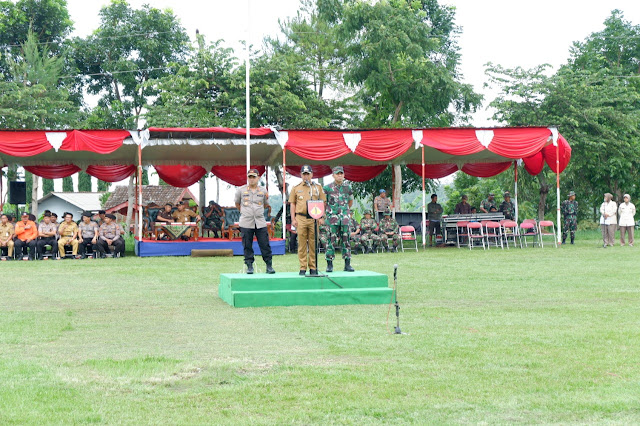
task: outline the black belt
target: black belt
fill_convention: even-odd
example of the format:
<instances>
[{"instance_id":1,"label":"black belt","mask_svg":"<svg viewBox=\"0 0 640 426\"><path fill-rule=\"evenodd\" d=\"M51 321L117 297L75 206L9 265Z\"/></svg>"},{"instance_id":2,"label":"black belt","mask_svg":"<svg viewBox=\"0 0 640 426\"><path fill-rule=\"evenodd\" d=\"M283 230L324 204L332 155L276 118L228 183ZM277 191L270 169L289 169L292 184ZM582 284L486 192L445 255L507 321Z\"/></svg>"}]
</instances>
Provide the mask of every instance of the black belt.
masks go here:
<instances>
[{"instance_id":1,"label":"black belt","mask_svg":"<svg viewBox=\"0 0 640 426\"><path fill-rule=\"evenodd\" d=\"M296 216L301 216L305 217L309 219L313 219L312 218L308 213L304 214L306 213L296 213Z\"/></svg>"}]
</instances>

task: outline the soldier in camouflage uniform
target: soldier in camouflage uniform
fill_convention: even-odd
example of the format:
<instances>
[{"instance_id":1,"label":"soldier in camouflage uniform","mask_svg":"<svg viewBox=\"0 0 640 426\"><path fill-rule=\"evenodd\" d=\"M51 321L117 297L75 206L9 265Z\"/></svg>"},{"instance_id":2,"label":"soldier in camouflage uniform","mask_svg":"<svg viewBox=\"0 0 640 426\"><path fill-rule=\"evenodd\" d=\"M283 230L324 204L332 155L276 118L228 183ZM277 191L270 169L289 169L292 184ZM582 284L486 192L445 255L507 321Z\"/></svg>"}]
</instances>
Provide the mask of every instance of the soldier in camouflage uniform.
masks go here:
<instances>
[{"instance_id":1,"label":"soldier in camouflage uniform","mask_svg":"<svg viewBox=\"0 0 640 426\"><path fill-rule=\"evenodd\" d=\"M489 213L492 207L497 209L497 207L496 202L494 197L494 193L489 193L488 197L481 202L480 207L481 212L485 213Z\"/></svg>"},{"instance_id":2,"label":"soldier in camouflage uniform","mask_svg":"<svg viewBox=\"0 0 640 426\"><path fill-rule=\"evenodd\" d=\"M498 211L504 214L505 219L514 220L515 208L514 204L511 200L510 193L505 191L504 196L504 201L499 205Z\"/></svg>"},{"instance_id":3,"label":"soldier in camouflage uniform","mask_svg":"<svg viewBox=\"0 0 640 426\"><path fill-rule=\"evenodd\" d=\"M399 226L395 219L391 215L391 211L386 211L382 220L379 227L380 229L380 233L381 243L383 248L388 251L392 251L397 252L397 248L400 243L400 237L398 233ZM389 249L388 244L388 239L391 238L393 242L393 249Z\"/></svg>"},{"instance_id":4,"label":"soldier in camouflage uniform","mask_svg":"<svg viewBox=\"0 0 640 426\"><path fill-rule=\"evenodd\" d=\"M326 272L333 272L333 260L335 257L334 245L338 243L339 239L342 243L342 256L345 262L344 271L353 272L354 270L350 264L351 257L350 236L349 226L350 224L350 209L353 203L353 192L351 186L344 181L344 170L340 165L333 168L333 174L334 182L324 187L327 199L327 209L326 214L330 229L331 237L328 242L326 254L327 266Z\"/></svg>"},{"instance_id":5,"label":"soldier in camouflage uniform","mask_svg":"<svg viewBox=\"0 0 640 426\"><path fill-rule=\"evenodd\" d=\"M321 247L325 249L326 250L329 240L330 236L330 232L329 225L325 222L324 224L320 225L319 226L319 236L318 238L319 248Z\"/></svg>"},{"instance_id":6,"label":"soldier in camouflage uniform","mask_svg":"<svg viewBox=\"0 0 640 426\"><path fill-rule=\"evenodd\" d=\"M351 218L349 227L350 231L350 242L352 249L352 254L357 255L359 251L363 249L361 237L361 231L360 226L355 219Z\"/></svg>"},{"instance_id":7,"label":"soldier in camouflage uniform","mask_svg":"<svg viewBox=\"0 0 640 426\"><path fill-rule=\"evenodd\" d=\"M364 217L361 221L360 225L361 233L361 243L365 249L365 253L373 253L375 248L380 242L380 238L376 233L378 229L378 225L376 221L372 218L372 214L371 210L366 210L364 213Z\"/></svg>"},{"instance_id":8,"label":"soldier in camouflage uniform","mask_svg":"<svg viewBox=\"0 0 640 426\"><path fill-rule=\"evenodd\" d=\"M563 215L562 242L562 244L565 244L567 236L567 232L570 231L570 236L571 244L574 244L575 234L577 227L577 221L578 203L575 199L575 191L570 191L568 195L568 199L563 201L561 205L561 212Z\"/></svg>"}]
</instances>

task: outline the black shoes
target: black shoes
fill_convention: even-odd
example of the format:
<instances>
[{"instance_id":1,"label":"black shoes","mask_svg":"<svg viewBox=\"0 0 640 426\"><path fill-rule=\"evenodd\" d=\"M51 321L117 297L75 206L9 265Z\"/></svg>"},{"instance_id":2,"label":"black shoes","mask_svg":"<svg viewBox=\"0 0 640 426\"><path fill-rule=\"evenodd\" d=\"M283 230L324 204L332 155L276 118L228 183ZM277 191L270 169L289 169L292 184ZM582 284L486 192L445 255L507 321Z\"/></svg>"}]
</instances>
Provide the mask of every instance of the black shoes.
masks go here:
<instances>
[{"instance_id":1,"label":"black shoes","mask_svg":"<svg viewBox=\"0 0 640 426\"><path fill-rule=\"evenodd\" d=\"M300 276L305 276L306 274L306 270L300 270L299 273Z\"/></svg>"},{"instance_id":2,"label":"black shoes","mask_svg":"<svg viewBox=\"0 0 640 426\"><path fill-rule=\"evenodd\" d=\"M333 261L329 260L327 260L327 265L326 272L333 272Z\"/></svg>"},{"instance_id":3,"label":"black shoes","mask_svg":"<svg viewBox=\"0 0 640 426\"><path fill-rule=\"evenodd\" d=\"M266 264L266 273L269 274L275 274L275 270L273 269L272 264L273 263L269 262L267 263Z\"/></svg>"},{"instance_id":4,"label":"black shoes","mask_svg":"<svg viewBox=\"0 0 640 426\"><path fill-rule=\"evenodd\" d=\"M252 274L254 273L253 264L254 263L246 263L247 269L247 274Z\"/></svg>"},{"instance_id":5,"label":"black shoes","mask_svg":"<svg viewBox=\"0 0 640 426\"><path fill-rule=\"evenodd\" d=\"M310 276L318 276L318 273L316 269L310 269Z\"/></svg>"},{"instance_id":6,"label":"black shoes","mask_svg":"<svg viewBox=\"0 0 640 426\"><path fill-rule=\"evenodd\" d=\"M350 263L350 259L345 259L345 262L344 271L350 272L354 272L355 270L351 267Z\"/></svg>"}]
</instances>

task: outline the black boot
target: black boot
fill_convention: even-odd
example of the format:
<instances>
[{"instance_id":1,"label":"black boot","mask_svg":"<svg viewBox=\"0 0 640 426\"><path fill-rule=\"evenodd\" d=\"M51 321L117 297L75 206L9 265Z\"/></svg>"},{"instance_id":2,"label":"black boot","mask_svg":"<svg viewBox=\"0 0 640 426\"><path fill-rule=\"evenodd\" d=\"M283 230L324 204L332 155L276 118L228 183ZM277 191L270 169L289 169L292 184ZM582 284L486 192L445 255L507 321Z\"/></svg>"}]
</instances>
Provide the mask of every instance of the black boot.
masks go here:
<instances>
[{"instance_id":1,"label":"black boot","mask_svg":"<svg viewBox=\"0 0 640 426\"><path fill-rule=\"evenodd\" d=\"M566 244L566 236L563 235L562 239L562 243L563 245Z\"/></svg>"},{"instance_id":2,"label":"black boot","mask_svg":"<svg viewBox=\"0 0 640 426\"><path fill-rule=\"evenodd\" d=\"M266 263L266 273L269 274L275 274L275 271L272 266L272 262L271 260L267 262Z\"/></svg>"},{"instance_id":3,"label":"black boot","mask_svg":"<svg viewBox=\"0 0 640 426\"><path fill-rule=\"evenodd\" d=\"M345 259L345 262L344 271L350 272L354 272L355 270L351 267L350 263L350 259Z\"/></svg>"},{"instance_id":4,"label":"black boot","mask_svg":"<svg viewBox=\"0 0 640 426\"><path fill-rule=\"evenodd\" d=\"M333 261L331 260L327 260L327 265L326 272L333 272Z\"/></svg>"},{"instance_id":5,"label":"black boot","mask_svg":"<svg viewBox=\"0 0 640 426\"><path fill-rule=\"evenodd\" d=\"M571 243L573 246L574 242L574 238L576 237L572 236L571 239Z\"/></svg>"},{"instance_id":6,"label":"black boot","mask_svg":"<svg viewBox=\"0 0 640 426\"><path fill-rule=\"evenodd\" d=\"M247 269L247 274L254 274L253 263L248 262L246 263Z\"/></svg>"},{"instance_id":7,"label":"black boot","mask_svg":"<svg viewBox=\"0 0 640 426\"><path fill-rule=\"evenodd\" d=\"M312 276L318 276L318 273L316 269L310 269L310 271L309 275Z\"/></svg>"}]
</instances>

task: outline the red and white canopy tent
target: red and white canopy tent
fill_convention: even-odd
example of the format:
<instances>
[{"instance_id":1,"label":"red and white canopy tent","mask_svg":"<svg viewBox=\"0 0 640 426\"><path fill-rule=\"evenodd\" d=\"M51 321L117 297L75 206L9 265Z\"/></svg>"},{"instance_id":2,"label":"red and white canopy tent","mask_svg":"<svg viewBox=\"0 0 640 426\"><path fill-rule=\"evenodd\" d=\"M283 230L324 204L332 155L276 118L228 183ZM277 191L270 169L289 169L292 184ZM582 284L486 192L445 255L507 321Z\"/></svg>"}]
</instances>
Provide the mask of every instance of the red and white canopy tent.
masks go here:
<instances>
[{"instance_id":1,"label":"red and white canopy tent","mask_svg":"<svg viewBox=\"0 0 640 426\"><path fill-rule=\"evenodd\" d=\"M405 164L423 179L423 219L426 205L425 178L442 178L458 170L474 176L491 177L504 171L521 159L526 171L533 175L538 174L546 164L557 174L558 226L560 230L559 191L559 176L570 160L571 148L555 128L529 127L525 128L482 128L329 130L276 130L260 128L250 130L251 164L262 172L269 166L282 165L290 174L299 176L300 165L313 164L315 177L329 175L333 165L344 165L346 180L366 181L380 174L388 164ZM137 172L139 184L143 166L152 165L162 179L173 186L186 187L198 182L208 171L235 186L246 183L246 129L214 128L151 128L139 131L109 130L27 131L0 131L0 164L19 164L32 173L45 178L63 178L82 170L99 179L114 182L122 180ZM517 207L517 181L514 201Z\"/></svg>"}]
</instances>

